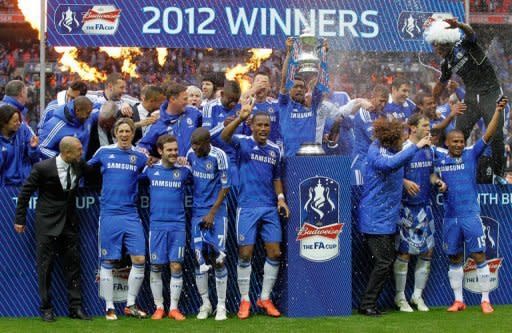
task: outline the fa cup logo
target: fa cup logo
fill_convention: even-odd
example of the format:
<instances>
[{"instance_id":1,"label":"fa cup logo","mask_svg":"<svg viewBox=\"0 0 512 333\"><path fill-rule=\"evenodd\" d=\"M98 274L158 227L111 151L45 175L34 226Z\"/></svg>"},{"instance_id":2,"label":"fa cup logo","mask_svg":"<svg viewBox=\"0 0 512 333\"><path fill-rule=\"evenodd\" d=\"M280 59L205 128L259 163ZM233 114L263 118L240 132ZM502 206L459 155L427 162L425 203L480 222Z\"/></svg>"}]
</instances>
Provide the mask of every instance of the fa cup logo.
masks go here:
<instances>
[{"instance_id":1,"label":"fa cup logo","mask_svg":"<svg viewBox=\"0 0 512 333\"><path fill-rule=\"evenodd\" d=\"M309 188L308 200L305 204L304 209L307 211L313 211L317 216L317 221L322 220L326 213L331 212L335 209L335 205L330 196L330 188L322 186L319 178L317 185L314 188L312 187ZM322 225L322 223L318 222L316 223ZM309 221L310 223L313 221Z\"/></svg>"},{"instance_id":2,"label":"fa cup logo","mask_svg":"<svg viewBox=\"0 0 512 333\"><path fill-rule=\"evenodd\" d=\"M300 184L300 200L301 214L300 218L301 224L300 229L297 235L297 239L300 243L300 255L304 258L311 261L318 262L328 261L339 255L339 235L342 230L343 225L339 220L339 192L340 188L339 184L336 180L326 177L317 176L307 179Z\"/></svg>"},{"instance_id":3,"label":"fa cup logo","mask_svg":"<svg viewBox=\"0 0 512 333\"><path fill-rule=\"evenodd\" d=\"M79 27L80 25L76 17L76 13L69 8L71 7L68 7L66 11L62 12L61 19L58 24L60 26L64 28L70 32L72 32L73 28L73 26Z\"/></svg>"}]
</instances>

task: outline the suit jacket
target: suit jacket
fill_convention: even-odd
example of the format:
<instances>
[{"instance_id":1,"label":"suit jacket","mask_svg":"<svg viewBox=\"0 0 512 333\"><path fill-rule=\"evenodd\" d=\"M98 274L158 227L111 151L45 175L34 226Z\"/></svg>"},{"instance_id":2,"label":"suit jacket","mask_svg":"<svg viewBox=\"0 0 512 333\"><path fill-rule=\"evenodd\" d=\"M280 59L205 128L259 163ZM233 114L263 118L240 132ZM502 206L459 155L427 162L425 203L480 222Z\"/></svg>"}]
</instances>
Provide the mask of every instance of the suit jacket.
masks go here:
<instances>
[{"instance_id":1,"label":"suit jacket","mask_svg":"<svg viewBox=\"0 0 512 333\"><path fill-rule=\"evenodd\" d=\"M78 182L83 173L85 166L83 161L73 166L75 176L75 187L69 191L64 191L61 184L58 174L56 162L56 158L52 158L36 163L33 167L30 175L22 187L18 197L15 220L15 224L26 225L26 214L30 198L35 191L39 192L36 208L36 236L59 236L63 231L65 226L71 227L76 232L79 220L75 217L76 194L78 187Z\"/></svg>"}]
</instances>

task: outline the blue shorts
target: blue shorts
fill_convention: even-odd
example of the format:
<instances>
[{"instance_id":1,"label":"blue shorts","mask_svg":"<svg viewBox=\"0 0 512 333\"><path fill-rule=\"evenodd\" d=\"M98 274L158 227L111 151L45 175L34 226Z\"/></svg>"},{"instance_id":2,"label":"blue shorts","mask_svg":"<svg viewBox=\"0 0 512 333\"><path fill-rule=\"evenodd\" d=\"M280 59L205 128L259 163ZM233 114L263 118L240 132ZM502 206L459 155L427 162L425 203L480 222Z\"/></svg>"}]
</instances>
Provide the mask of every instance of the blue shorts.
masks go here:
<instances>
[{"instance_id":1,"label":"blue shorts","mask_svg":"<svg viewBox=\"0 0 512 333\"><path fill-rule=\"evenodd\" d=\"M464 249L463 245L464 245L468 253L472 253L485 252L486 250L484 228L480 217L475 215L461 218L444 218L443 229L443 249L447 255L456 255L462 253Z\"/></svg>"},{"instance_id":2,"label":"blue shorts","mask_svg":"<svg viewBox=\"0 0 512 333\"><path fill-rule=\"evenodd\" d=\"M149 243L150 263L154 265L159 265L166 264L170 262L174 262L183 263L186 240L186 231L184 225L175 225L165 230L151 230L149 233Z\"/></svg>"},{"instance_id":3,"label":"blue shorts","mask_svg":"<svg viewBox=\"0 0 512 333\"><path fill-rule=\"evenodd\" d=\"M214 226L210 229L202 229L201 226L203 217L207 214L209 210L194 211L192 216L191 225L191 230L193 242L193 247L195 251L209 250L209 248L213 249L216 253L225 252L225 248L227 232L227 211L225 205L222 205L217 212L214 219Z\"/></svg>"},{"instance_id":4,"label":"blue shorts","mask_svg":"<svg viewBox=\"0 0 512 333\"><path fill-rule=\"evenodd\" d=\"M122 257L122 250L124 245L129 255L136 256L145 256L145 238L142 223L138 215L133 215L104 216L101 215L99 219L99 237L100 259L105 260L120 260Z\"/></svg>"},{"instance_id":5,"label":"blue shorts","mask_svg":"<svg viewBox=\"0 0 512 333\"><path fill-rule=\"evenodd\" d=\"M403 206L400 211L400 216L401 218L398 227L399 232L398 236L397 247L398 252L406 254L417 255L427 252L434 247L434 229L435 231L433 216L430 205L423 206L420 205L416 206Z\"/></svg>"},{"instance_id":6,"label":"blue shorts","mask_svg":"<svg viewBox=\"0 0 512 333\"><path fill-rule=\"evenodd\" d=\"M282 233L281 226L278 214L277 207L255 207L253 208L238 208L237 211L236 223L237 231L237 240L239 246L254 245L256 241L256 238L259 225L261 225L261 232L262 238L265 243L280 243L282 240Z\"/></svg>"}]
</instances>

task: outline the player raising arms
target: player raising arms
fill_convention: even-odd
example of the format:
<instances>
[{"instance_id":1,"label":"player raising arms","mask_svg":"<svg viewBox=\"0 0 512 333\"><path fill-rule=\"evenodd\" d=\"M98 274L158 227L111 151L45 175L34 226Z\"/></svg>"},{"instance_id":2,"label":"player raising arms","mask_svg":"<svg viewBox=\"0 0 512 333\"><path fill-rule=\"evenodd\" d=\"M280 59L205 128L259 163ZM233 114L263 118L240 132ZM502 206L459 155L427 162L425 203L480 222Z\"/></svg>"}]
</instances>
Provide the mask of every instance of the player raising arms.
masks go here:
<instances>
[{"instance_id":1,"label":"player raising arms","mask_svg":"<svg viewBox=\"0 0 512 333\"><path fill-rule=\"evenodd\" d=\"M265 246L267 257L265 262L261 296L257 303L258 307L263 308L269 316L277 317L281 314L275 307L270 299L270 295L278 274L281 254L280 245L282 234L278 211L286 218L289 214L289 210L285 200L281 178L281 165L282 159L280 146L266 139L270 136L271 120L267 112L259 111L255 113L251 121L252 136L240 135L233 135L236 129L240 124L248 119L252 109L252 105L249 100L243 102L240 115L222 131L221 137L225 141L230 142L235 148L240 157L240 184L239 203L237 211L237 238L239 247L238 278L238 283L241 295L241 301L238 316L241 320L249 317L250 311L249 293L251 270L251 260L258 230L260 226L262 235Z\"/></svg>"},{"instance_id":2,"label":"player raising arms","mask_svg":"<svg viewBox=\"0 0 512 333\"><path fill-rule=\"evenodd\" d=\"M450 263L448 274L450 284L454 292L455 300L452 306L448 307L449 312L463 311L466 307L463 301L463 245L477 265L477 272L478 280L482 294L481 303L482 312L488 314L494 311L489 299L490 280L490 274L485 254L485 236L481 219L476 180L476 176L478 160L499 127L502 112L508 102L508 98L502 98L498 102L493 116L484 135L473 146L465 148L464 134L459 130L453 130L448 133L445 143L447 150L436 148L435 170L449 188L444 195L443 249L449 257Z\"/></svg>"}]
</instances>

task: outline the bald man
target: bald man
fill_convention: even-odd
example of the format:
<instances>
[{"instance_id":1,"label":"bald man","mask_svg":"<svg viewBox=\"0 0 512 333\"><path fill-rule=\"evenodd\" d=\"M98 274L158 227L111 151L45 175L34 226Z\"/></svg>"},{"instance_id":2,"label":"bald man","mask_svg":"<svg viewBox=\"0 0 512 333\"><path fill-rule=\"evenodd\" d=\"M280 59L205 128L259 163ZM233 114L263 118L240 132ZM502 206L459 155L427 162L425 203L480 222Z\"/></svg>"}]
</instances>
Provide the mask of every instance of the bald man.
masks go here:
<instances>
[{"instance_id":1,"label":"bald man","mask_svg":"<svg viewBox=\"0 0 512 333\"><path fill-rule=\"evenodd\" d=\"M75 201L78 182L83 173L85 163L81 163L82 143L75 137L65 136L59 143L59 153L56 157L39 162L34 165L30 175L22 187L18 197L14 227L17 234L25 231L27 209L30 199L34 192L39 191L35 217L35 231L37 243L37 264L41 317L43 321L50 322L55 321L50 292L52 268L56 256L62 257L63 270L68 286L70 318L86 320L91 319L83 312L80 285L80 267L78 221L75 212Z\"/></svg>"}]
</instances>

